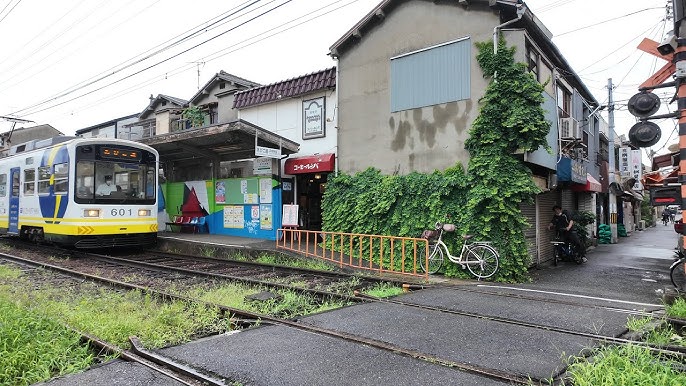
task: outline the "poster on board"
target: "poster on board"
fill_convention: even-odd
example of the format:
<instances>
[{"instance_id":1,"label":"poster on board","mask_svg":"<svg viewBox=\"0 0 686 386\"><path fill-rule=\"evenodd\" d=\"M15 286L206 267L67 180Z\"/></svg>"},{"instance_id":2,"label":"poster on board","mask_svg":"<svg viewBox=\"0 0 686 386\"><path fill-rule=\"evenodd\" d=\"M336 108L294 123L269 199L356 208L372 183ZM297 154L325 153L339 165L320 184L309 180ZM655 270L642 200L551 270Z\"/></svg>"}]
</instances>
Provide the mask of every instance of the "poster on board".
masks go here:
<instances>
[{"instance_id":1,"label":"poster on board","mask_svg":"<svg viewBox=\"0 0 686 386\"><path fill-rule=\"evenodd\" d=\"M223 208L224 220L224 228L237 228L241 229L244 228L244 208L241 204L241 206L226 206Z\"/></svg>"},{"instance_id":2,"label":"poster on board","mask_svg":"<svg viewBox=\"0 0 686 386\"><path fill-rule=\"evenodd\" d=\"M260 205L260 228L264 230L269 230L273 229L272 205Z\"/></svg>"},{"instance_id":3,"label":"poster on board","mask_svg":"<svg viewBox=\"0 0 686 386\"><path fill-rule=\"evenodd\" d=\"M298 211L299 205L293 205L285 204L284 206L283 204L282 226L292 226L296 227L299 226L298 217Z\"/></svg>"}]
</instances>

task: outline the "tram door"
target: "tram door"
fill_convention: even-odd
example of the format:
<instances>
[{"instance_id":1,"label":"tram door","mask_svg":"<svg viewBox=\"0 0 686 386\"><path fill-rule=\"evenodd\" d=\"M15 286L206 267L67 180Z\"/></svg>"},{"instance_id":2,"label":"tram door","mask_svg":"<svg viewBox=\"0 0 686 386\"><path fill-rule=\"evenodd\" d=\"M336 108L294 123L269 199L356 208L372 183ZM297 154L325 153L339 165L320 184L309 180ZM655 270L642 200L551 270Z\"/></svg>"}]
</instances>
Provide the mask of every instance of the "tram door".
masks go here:
<instances>
[{"instance_id":1,"label":"tram door","mask_svg":"<svg viewBox=\"0 0 686 386\"><path fill-rule=\"evenodd\" d=\"M19 206L20 168L11 168L10 171L10 178L11 186L9 202L9 222L8 233L13 234L19 234L18 224L19 210Z\"/></svg>"}]
</instances>

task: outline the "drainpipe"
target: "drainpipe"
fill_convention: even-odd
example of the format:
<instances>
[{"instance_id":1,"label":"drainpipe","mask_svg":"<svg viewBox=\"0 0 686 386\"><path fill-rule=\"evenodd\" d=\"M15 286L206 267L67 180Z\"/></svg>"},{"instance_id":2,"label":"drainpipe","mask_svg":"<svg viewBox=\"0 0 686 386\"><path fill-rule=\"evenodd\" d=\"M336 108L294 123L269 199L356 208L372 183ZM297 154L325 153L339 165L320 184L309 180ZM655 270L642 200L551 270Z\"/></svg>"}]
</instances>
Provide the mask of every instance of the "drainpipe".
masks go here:
<instances>
[{"instance_id":1,"label":"drainpipe","mask_svg":"<svg viewBox=\"0 0 686 386\"><path fill-rule=\"evenodd\" d=\"M500 29L508 25L518 21L522 18L526 10L526 8L523 3L519 3L516 5L517 11L517 18L508 21L493 28L493 34L494 54L497 54L498 40L498 33Z\"/></svg>"},{"instance_id":2,"label":"drainpipe","mask_svg":"<svg viewBox=\"0 0 686 386\"><path fill-rule=\"evenodd\" d=\"M335 80L336 84L335 93L336 104L334 110L333 124L336 131L335 157L334 162L335 166L334 175L338 177L339 171L339 156L338 154L339 148L338 144L339 140L339 130L338 121L340 113L338 111L340 103L339 100L339 74L340 62L337 56L336 59L336 69Z\"/></svg>"}]
</instances>

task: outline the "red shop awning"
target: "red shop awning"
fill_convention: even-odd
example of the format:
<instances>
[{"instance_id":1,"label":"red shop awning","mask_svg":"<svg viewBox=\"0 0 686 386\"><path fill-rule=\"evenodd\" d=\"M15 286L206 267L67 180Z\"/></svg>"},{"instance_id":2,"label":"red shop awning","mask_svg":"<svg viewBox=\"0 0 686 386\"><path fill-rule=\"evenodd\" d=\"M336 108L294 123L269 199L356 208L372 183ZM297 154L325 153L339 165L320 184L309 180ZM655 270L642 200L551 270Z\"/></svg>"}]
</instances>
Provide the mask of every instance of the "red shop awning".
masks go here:
<instances>
[{"instance_id":1,"label":"red shop awning","mask_svg":"<svg viewBox=\"0 0 686 386\"><path fill-rule=\"evenodd\" d=\"M602 187L601 183L594 178L590 173L587 173L587 181L585 185L581 184L576 184L571 187L571 190L575 191L586 192L602 192Z\"/></svg>"},{"instance_id":2,"label":"red shop awning","mask_svg":"<svg viewBox=\"0 0 686 386\"><path fill-rule=\"evenodd\" d=\"M334 171L335 161L335 154L330 153L308 156L287 159L285 163L284 170L285 174L301 174L325 172L330 172Z\"/></svg>"}]
</instances>

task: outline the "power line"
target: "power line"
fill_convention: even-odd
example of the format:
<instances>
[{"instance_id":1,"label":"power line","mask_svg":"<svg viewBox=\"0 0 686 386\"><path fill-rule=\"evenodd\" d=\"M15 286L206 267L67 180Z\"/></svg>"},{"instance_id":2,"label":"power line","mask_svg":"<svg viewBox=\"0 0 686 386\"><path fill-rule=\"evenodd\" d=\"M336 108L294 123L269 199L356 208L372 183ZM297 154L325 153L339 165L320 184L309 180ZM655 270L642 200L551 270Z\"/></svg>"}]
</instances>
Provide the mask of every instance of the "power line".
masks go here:
<instances>
[{"instance_id":1,"label":"power line","mask_svg":"<svg viewBox=\"0 0 686 386\"><path fill-rule=\"evenodd\" d=\"M662 9L662 7L650 7L652 8L647 8L620 16L602 21L594 24L589 25L572 30L561 33L554 36L554 37L558 37L585 29L593 27L612 21L616 20L636 14L650 10L658 9Z\"/></svg>"},{"instance_id":2,"label":"power line","mask_svg":"<svg viewBox=\"0 0 686 386\"><path fill-rule=\"evenodd\" d=\"M294 0L287 0L280 4L225 31L191 47L149 66L110 83L70 99L42 109L29 112L32 114L38 113L72 101L101 90L107 87L120 82L157 66L179 56L228 33L269 13L293 1ZM11 114L22 116L26 116L30 113L18 114L49 103L79 90L95 82L90 82L89 84L55 97L43 101L22 109L16 111Z\"/></svg>"},{"instance_id":3,"label":"power line","mask_svg":"<svg viewBox=\"0 0 686 386\"><path fill-rule=\"evenodd\" d=\"M197 61L210 62L247 47L280 34L294 28L329 14L361 0L354 0L323 13L311 17L299 23L284 29L278 31L260 39L241 46L238 46L255 38L304 18L304 17L321 11L343 1L344 0L338 0L325 6L297 17L280 25L250 37L234 44L219 52L213 54L214 57L198 58ZM80 108L79 111L88 109L94 106L98 106L102 102L123 96L150 85L190 70L194 68L194 62L192 63L187 63L174 69L169 73L162 75L157 75L133 86L109 95ZM217 56L214 55L232 48L234 49Z\"/></svg>"},{"instance_id":4,"label":"power line","mask_svg":"<svg viewBox=\"0 0 686 386\"><path fill-rule=\"evenodd\" d=\"M12 7L0 20L1 23L22 1L23 0L18 0ZM10 0L10 2L4 7L2 11L0 11L0 14L5 11L6 8L11 4L12 0Z\"/></svg>"}]
</instances>

